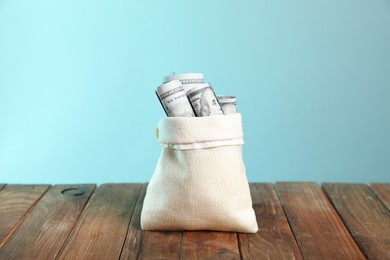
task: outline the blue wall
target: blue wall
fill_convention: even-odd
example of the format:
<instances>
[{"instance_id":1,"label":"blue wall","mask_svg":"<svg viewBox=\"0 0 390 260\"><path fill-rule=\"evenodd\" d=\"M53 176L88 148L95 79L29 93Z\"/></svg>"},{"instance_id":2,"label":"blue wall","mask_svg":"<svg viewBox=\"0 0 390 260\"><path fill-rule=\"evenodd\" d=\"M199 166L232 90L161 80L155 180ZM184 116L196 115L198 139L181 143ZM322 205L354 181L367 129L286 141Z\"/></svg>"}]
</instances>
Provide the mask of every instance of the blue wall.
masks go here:
<instances>
[{"instance_id":1,"label":"blue wall","mask_svg":"<svg viewBox=\"0 0 390 260\"><path fill-rule=\"evenodd\" d=\"M2 0L0 4L0 183L68 183L143 182L149 180L161 150L153 135L154 127L164 113L153 91L161 83L162 77L173 72L203 72L218 94L237 95L239 109L243 115L245 140L244 157L249 181L307 180L311 181L390 182L390 2L386 0L274 1L108 1Z\"/></svg>"}]
</instances>

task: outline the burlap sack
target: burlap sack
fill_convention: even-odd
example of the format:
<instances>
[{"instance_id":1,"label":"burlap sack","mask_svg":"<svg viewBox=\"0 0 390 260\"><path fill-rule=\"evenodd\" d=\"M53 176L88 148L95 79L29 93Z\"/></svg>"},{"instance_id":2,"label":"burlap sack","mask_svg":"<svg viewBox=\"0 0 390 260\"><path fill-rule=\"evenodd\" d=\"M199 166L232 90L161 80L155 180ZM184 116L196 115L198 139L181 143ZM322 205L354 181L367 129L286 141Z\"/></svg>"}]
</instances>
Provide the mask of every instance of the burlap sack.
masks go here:
<instances>
[{"instance_id":1,"label":"burlap sack","mask_svg":"<svg viewBox=\"0 0 390 260\"><path fill-rule=\"evenodd\" d=\"M242 155L243 137L241 115L237 113L232 115L187 118L183 117L168 117L161 119L157 126L156 133L157 140L162 146L162 151L154 172L147 189L141 216L141 225L143 230L207 230L230 231L253 233L257 232L258 228L254 211L252 207L252 203Z\"/></svg>"}]
</instances>

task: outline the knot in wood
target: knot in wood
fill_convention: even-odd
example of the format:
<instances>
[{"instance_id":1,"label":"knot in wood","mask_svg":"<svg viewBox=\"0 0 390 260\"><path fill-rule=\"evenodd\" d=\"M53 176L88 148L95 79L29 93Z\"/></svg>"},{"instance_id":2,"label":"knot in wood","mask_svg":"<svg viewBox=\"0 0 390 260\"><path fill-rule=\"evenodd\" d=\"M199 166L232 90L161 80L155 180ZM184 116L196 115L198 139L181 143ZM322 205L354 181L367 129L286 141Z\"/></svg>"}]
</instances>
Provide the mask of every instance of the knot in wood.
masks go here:
<instances>
[{"instance_id":1,"label":"knot in wood","mask_svg":"<svg viewBox=\"0 0 390 260\"><path fill-rule=\"evenodd\" d=\"M80 196L84 194L84 190L79 188L68 188L63 190L60 192L64 195L71 196Z\"/></svg>"}]
</instances>

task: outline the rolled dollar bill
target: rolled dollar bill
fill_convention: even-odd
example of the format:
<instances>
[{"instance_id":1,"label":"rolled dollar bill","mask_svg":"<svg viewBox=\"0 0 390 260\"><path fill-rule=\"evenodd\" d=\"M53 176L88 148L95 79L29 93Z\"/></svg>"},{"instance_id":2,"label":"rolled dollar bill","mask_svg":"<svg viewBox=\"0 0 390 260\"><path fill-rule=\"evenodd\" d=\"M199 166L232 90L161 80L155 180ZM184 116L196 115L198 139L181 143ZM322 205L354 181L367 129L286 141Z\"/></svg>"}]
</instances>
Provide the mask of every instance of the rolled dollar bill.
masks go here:
<instances>
[{"instance_id":1,"label":"rolled dollar bill","mask_svg":"<svg viewBox=\"0 0 390 260\"><path fill-rule=\"evenodd\" d=\"M155 91L168 117L195 117L193 109L179 80L173 80L158 87Z\"/></svg>"},{"instance_id":2,"label":"rolled dollar bill","mask_svg":"<svg viewBox=\"0 0 390 260\"><path fill-rule=\"evenodd\" d=\"M196 115L200 117L216 115L223 115L224 113L210 84L206 83L200 83L195 87L186 92L189 100L194 110Z\"/></svg>"},{"instance_id":3,"label":"rolled dollar bill","mask_svg":"<svg viewBox=\"0 0 390 260\"><path fill-rule=\"evenodd\" d=\"M236 97L232 96L217 96L218 101L225 115L237 113L237 101Z\"/></svg>"},{"instance_id":4,"label":"rolled dollar bill","mask_svg":"<svg viewBox=\"0 0 390 260\"><path fill-rule=\"evenodd\" d=\"M185 92L186 92L199 84L204 82L203 74L201 73L186 73L184 74L175 74L168 76L164 77L163 82L164 80L164 83L174 80L180 80L180 82L181 82Z\"/></svg>"}]
</instances>

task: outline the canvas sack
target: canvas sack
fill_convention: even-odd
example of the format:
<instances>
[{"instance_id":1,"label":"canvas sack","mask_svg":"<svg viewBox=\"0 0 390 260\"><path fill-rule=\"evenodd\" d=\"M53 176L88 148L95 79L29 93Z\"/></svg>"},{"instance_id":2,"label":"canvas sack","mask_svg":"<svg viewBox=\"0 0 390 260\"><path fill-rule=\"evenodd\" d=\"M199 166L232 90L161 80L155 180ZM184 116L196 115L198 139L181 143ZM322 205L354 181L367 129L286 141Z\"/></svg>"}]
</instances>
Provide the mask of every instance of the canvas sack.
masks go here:
<instances>
[{"instance_id":1,"label":"canvas sack","mask_svg":"<svg viewBox=\"0 0 390 260\"><path fill-rule=\"evenodd\" d=\"M252 207L252 203L242 155L243 136L241 114L237 114L203 117L168 117L161 119L156 128L156 138L162 147L162 151L151 179L147 188L141 215L141 227L145 230L207 230L230 231L253 233L257 232L258 228L254 211Z\"/></svg>"}]
</instances>

